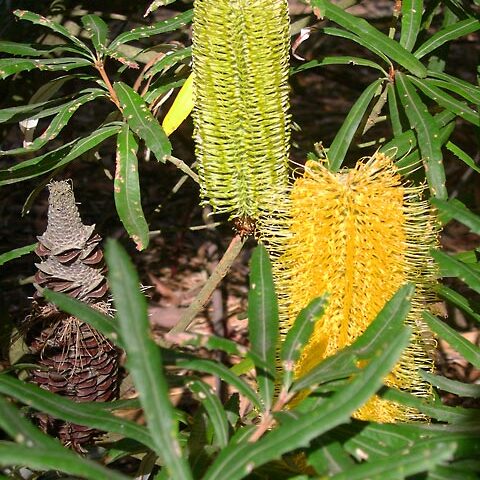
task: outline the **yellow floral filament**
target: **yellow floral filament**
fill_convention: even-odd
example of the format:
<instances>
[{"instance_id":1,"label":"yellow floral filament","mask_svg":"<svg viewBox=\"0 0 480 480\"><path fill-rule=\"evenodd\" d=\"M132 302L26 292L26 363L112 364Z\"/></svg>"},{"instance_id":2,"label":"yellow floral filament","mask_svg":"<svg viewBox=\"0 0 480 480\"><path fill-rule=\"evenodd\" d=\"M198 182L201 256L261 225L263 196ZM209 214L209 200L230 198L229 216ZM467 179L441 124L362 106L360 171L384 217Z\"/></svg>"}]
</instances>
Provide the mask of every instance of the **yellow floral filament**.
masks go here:
<instances>
[{"instance_id":1,"label":"yellow floral filament","mask_svg":"<svg viewBox=\"0 0 480 480\"><path fill-rule=\"evenodd\" d=\"M332 173L322 163L308 162L303 177L296 180L291 192L289 238L284 242L285 248L276 265L283 328L286 332L299 312L309 301L325 292L329 292L329 303L324 315L319 319L296 367L296 375L301 376L324 359L353 342L368 326L400 286L407 282L414 282L416 286L412 309L406 321L414 329L411 342L396 368L386 380L386 384L426 397L431 395L431 387L419 376L418 369L433 370L431 354L433 340L421 318L421 312L434 297L431 292L436 278L435 265L428 252L437 242L438 227L428 202L422 199L424 187L406 186L393 163L387 156L377 153L368 161L359 163L353 169ZM375 397L356 413L357 418L387 422L422 417L415 411Z\"/></svg>"}]
</instances>

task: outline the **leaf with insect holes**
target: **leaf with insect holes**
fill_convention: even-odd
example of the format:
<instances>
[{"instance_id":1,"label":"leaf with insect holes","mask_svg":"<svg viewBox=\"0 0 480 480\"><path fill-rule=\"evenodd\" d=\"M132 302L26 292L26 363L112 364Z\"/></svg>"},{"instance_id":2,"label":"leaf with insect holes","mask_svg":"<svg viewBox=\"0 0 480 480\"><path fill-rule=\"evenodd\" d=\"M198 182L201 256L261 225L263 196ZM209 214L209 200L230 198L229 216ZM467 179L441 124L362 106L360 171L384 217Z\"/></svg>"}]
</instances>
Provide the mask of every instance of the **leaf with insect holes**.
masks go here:
<instances>
[{"instance_id":1,"label":"leaf with insect holes","mask_svg":"<svg viewBox=\"0 0 480 480\"><path fill-rule=\"evenodd\" d=\"M156 118L151 113L143 98L129 86L121 82L115 82L113 87L118 97L124 117L132 131L145 141L146 146L153 152L159 162L165 162L165 157L171 153L171 145L163 129Z\"/></svg>"},{"instance_id":2,"label":"leaf with insect holes","mask_svg":"<svg viewBox=\"0 0 480 480\"><path fill-rule=\"evenodd\" d=\"M135 243L138 250L142 250L148 247L149 239L149 229L142 209L138 169L137 151L138 147L133 134L126 123L117 136L116 170L114 184L114 195L116 208L123 225L132 239Z\"/></svg>"}]
</instances>

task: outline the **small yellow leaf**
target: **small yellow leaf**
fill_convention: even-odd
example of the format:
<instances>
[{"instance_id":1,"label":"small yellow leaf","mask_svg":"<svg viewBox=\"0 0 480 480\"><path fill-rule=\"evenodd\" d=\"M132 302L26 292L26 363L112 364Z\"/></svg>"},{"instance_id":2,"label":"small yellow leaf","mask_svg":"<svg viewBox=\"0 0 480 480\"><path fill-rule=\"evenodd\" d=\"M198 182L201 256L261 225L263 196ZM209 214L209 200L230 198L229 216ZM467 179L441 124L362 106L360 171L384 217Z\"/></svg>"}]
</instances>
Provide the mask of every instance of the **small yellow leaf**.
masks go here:
<instances>
[{"instance_id":1,"label":"small yellow leaf","mask_svg":"<svg viewBox=\"0 0 480 480\"><path fill-rule=\"evenodd\" d=\"M191 73L177 95L170 109L163 120L162 126L167 136L174 132L192 111L194 105L192 88L193 84L193 77Z\"/></svg>"}]
</instances>

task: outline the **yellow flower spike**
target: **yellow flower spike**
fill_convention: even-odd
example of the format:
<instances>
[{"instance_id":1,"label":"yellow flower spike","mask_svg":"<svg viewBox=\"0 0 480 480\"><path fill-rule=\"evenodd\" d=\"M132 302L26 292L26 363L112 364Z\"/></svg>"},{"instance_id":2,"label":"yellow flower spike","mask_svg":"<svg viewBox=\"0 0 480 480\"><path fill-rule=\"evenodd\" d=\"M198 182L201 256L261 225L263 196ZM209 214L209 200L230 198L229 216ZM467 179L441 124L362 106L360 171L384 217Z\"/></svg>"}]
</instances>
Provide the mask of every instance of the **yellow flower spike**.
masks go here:
<instances>
[{"instance_id":1,"label":"yellow flower spike","mask_svg":"<svg viewBox=\"0 0 480 480\"><path fill-rule=\"evenodd\" d=\"M280 302L283 332L287 331L299 312L309 301L325 292L329 292L329 302L324 315L317 323L296 367L296 375L300 376L329 356L353 342L368 326L395 292L406 282L416 283L416 290L407 322L413 329L411 342L395 369L386 380L387 384L423 397L431 397L431 387L419 376L418 368L433 370L432 350L434 343L431 334L421 319L421 312L434 298L432 288L436 280L436 268L428 250L437 245L438 225L428 202L422 199L424 188L405 184L390 158L378 153L366 162L359 162L355 168L332 174L322 163L308 162L303 177L296 180L291 192L289 236L283 243L284 253L277 258L275 269ZM374 397L354 415L358 418L383 422L423 418L414 410Z\"/></svg>"},{"instance_id":2,"label":"yellow flower spike","mask_svg":"<svg viewBox=\"0 0 480 480\"><path fill-rule=\"evenodd\" d=\"M290 133L288 108L289 36L288 0L195 0L194 9L192 54L194 82L194 133L202 199L211 204L215 213L229 213L231 218L256 220L263 215L269 215L282 200L288 187L288 156Z\"/></svg>"},{"instance_id":3,"label":"yellow flower spike","mask_svg":"<svg viewBox=\"0 0 480 480\"><path fill-rule=\"evenodd\" d=\"M191 112L193 108L193 95L192 91L193 85L193 77L191 73L178 93L172 105L166 115L163 121L162 126L167 136L174 132L187 117Z\"/></svg>"}]
</instances>

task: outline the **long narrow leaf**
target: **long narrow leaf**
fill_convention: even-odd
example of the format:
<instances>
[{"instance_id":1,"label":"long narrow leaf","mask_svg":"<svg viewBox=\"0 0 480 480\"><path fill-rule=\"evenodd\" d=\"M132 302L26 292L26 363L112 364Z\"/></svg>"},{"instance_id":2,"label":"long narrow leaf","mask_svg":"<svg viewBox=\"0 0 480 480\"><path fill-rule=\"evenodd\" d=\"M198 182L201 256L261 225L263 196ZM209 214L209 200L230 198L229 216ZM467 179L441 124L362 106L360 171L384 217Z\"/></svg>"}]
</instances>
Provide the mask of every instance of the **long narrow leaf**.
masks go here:
<instances>
[{"instance_id":1,"label":"long narrow leaf","mask_svg":"<svg viewBox=\"0 0 480 480\"><path fill-rule=\"evenodd\" d=\"M461 354L464 358L477 368L480 368L480 348L466 339L450 327L444 322L441 321L436 317L428 312L423 312L423 318L431 329L444 340L456 351Z\"/></svg>"},{"instance_id":2,"label":"long narrow leaf","mask_svg":"<svg viewBox=\"0 0 480 480\"><path fill-rule=\"evenodd\" d=\"M171 145L163 129L156 118L152 114L148 108L143 98L130 87L122 82L116 82L113 87L119 99L123 113L130 127L138 136L144 140L146 145L155 155L158 161L165 162L165 156L171 154Z\"/></svg>"},{"instance_id":3,"label":"long narrow leaf","mask_svg":"<svg viewBox=\"0 0 480 480\"><path fill-rule=\"evenodd\" d=\"M480 105L480 87L472 84L455 76L451 75L441 72L429 71L428 74L429 77L433 77L442 81L445 88L450 88L461 95L465 96L465 98L475 104ZM430 79L432 82L434 79Z\"/></svg>"},{"instance_id":4,"label":"long narrow leaf","mask_svg":"<svg viewBox=\"0 0 480 480\"><path fill-rule=\"evenodd\" d=\"M32 244L9 251L0 255L0 266L10 261L21 257L34 251L37 246L37 243Z\"/></svg>"},{"instance_id":5,"label":"long narrow leaf","mask_svg":"<svg viewBox=\"0 0 480 480\"><path fill-rule=\"evenodd\" d=\"M449 141L450 142L446 143L446 148L473 170L474 170L478 173L480 173L480 168L470 156L456 145Z\"/></svg>"},{"instance_id":6,"label":"long narrow leaf","mask_svg":"<svg viewBox=\"0 0 480 480\"><path fill-rule=\"evenodd\" d=\"M149 78L169 67L176 64L185 59L191 57L191 47L184 48L167 52L164 57L159 60L149 69L145 75L146 78Z\"/></svg>"},{"instance_id":7,"label":"long narrow leaf","mask_svg":"<svg viewBox=\"0 0 480 480\"><path fill-rule=\"evenodd\" d=\"M400 118L400 114L398 108L397 95L393 84L389 83L387 86L387 97L388 101L390 124L391 122L394 137L398 137L402 134L403 130Z\"/></svg>"},{"instance_id":8,"label":"long narrow leaf","mask_svg":"<svg viewBox=\"0 0 480 480\"><path fill-rule=\"evenodd\" d=\"M357 57L348 56L342 57L343 56L330 57L326 56L320 60L312 60L304 63L299 66L292 68L290 74L293 75L301 72L307 70L318 67L330 65L351 65L356 66L356 65L369 67L378 70L387 76L387 73L381 66L374 62Z\"/></svg>"},{"instance_id":9,"label":"long narrow leaf","mask_svg":"<svg viewBox=\"0 0 480 480\"><path fill-rule=\"evenodd\" d=\"M86 15L81 18L83 24L87 31L97 52L102 53L107 45L108 41L107 37L108 33L108 27L106 23L97 15Z\"/></svg>"},{"instance_id":10,"label":"long narrow leaf","mask_svg":"<svg viewBox=\"0 0 480 480\"><path fill-rule=\"evenodd\" d=\"M88 47L74 35L68 31L65 27L60 24L59 23L45 17L29 11L23 10L15 10L13 13L20 19L29 21L35 24L46 27L59 34L63 36L78 47L82 53L84 55L88 58L93 59L94 58L92 53Z\"/></svg>"},{"instance_id":11,"label":"long narrow leaf","mask_svg":"<svg viewBox=\"0 0 480 480\"><path fill-rule=\"evenodd\" d=\"M326 17L362 38L372 47L377 48L390 58L415 75L422 78L426 76L426 68L410 53L397 43L371 25L365 20L354 16L344 11L339 7L326 0L311 0L311 4L315 12L318 17Z\"/></svg>"},{"instance_id":12,"label":"long narrow leaf","mask_svg":"<svg viewBox=\"0 0 480 480\"><path fill-rule=\"evenodd\" d=\"M480 235L480 217L468 209L463 203L456 199L448 201L436 199L432 199L433 205L442 213L446 214L450 218L454 218L470 228L473 233Z\"/></svg>"},{"instance_id":13,"label":"long narrow leaf","mask_svg":"<svg viewBox=\"0 0 480 480\"><path fill-rule=\"evenodd\" d=\"M10 442L0 443L0 465L3 467L11 466L26 467L36 470L59 471L69 474L92 480L127 480L131 478L113 470L102 466L90 460L81 457L64 448L60 450L46 449L36 449L29 446L20 445Z\"/></svg>"},{"instance_id":14,"label":"long narrow leaf","mask_svg":"<svg viewBox=\"0 0 480 480\"><path fill-rule=\"evenodd\" d=\"M432 256L439 265L441 270L442 276L447 277L457 277L468 285L479 294L480 292L480 271L464 263L441 251L433 251Z\"/></svg>"},{"instance_id":15,"label":"long narrow leaf","mask_svg":"<svg viewBox=\"0 0 480 480\"><path fill-rule=\"evenodd\" d=\"M241 394L251 401L255 407L260 408L261 406L259 398L249 385L221 363L214 362L209 360L201 359L189 359L187 360L179 360L176 364L180 367L217 376L236 389Z\"/></svg>"},{"instance_id":16,"label":"long narrow leaf","mask_svg":"<svg viewBox=\"0 0 480 480\"><path fill-rule=\"evenodd\" d=\"M263 245L259 245L254 250L250 263L250 286L248 300L249 337L252 351L264 362L271 367L266 372L264 368L256 366L257 380L265 411L270 411L274 390L276 344L279 326L278 306L268 253Z\"/></svg>"},{"instance_id":17,"label":"long narrow leaf","mask_svg":"<svg viewBox=\"0 0 480 480\"><path fill-rule=\"evenodd\" d=\"M401 326L388 338L384 338L374 360L369 363L348 386L344 388L323 403L321 408L311 411L283 424L278 428L268 434L262 439L255 443L229 444L219 455L205 475L204 480L214 480L227 478L231 480L241 479L247 472L276 458L287 452L298 448L307 446L311 440L334 427L347 421L349 415L371 397L380 386L384 377L394 366L403 349L407 345L410 333L408 328Z\"/></svg>"},{"instance_id":18,"label":"long narrow leaf","mask_svg":"<svg viewBox=\"0 0 480 480\"><path fill-rule=\"evenodd\" d=\"M339 474L329 477L333 480L362 480L367 478L370 480L382 480L386 478L403 478L430 470L437 465L446 462L452 458L457 446L456 443L438 440L434 443L432 442L421 448L418 444L414 444L411 448L396 455L386 458L373 461L369 461L353 467Z\"/></svg>"},{"instance_id":19,"label":"long narrow leaf","mask_svg":"<svg viewBox=\"0 0 480 480\"><path fill-rule=\"evenodd\" d=\"M68 123L71 118L80 107L89 102L99 97L105 96L105 92L99 89L95 89L89 93L75 99L63 105L48 127L42 135L37 138L27 147L17 148L0 152L0 156L5 155L17 155L29 153L38 150L55 138Z\"/></svg>"},{"instance_id":20,"label":"long narrow leaf","mask_svg":"<svg viewBox=\"0 0 480 480\"><path fill-rule=\"evenodd\" d=\"M200 380L194 380L186 385L194 393L209 416L216 439L217 444L220 448L224 448L227 445L229 436L229 424L226 414L220 401L210 387Z\"/></svg>"},{"instance_id":21,"label":"long narrow leaf","mask_svg":"<svg viewBox=\"0 0 480 480\"><path fill-rule=\"evenodd\" d=\"M149 447L152 447L152 440L146 428L131 421L117 417L95 403L78 403L45 390L33 384L26 383L8 375L0 375L0 392L15 398L37 410L71 422L106 431L117 433L134 439Z\"/></svg>"},{"instance_id":22,"label":"long narrow leaf","mask_svg":"<svg viewBox=\"0 0 480 480\"><path fill-rule=\"evenodd\" d=\"M189 10L169 19L154 23L154 24L147 26L136 28L128 32L122 33L113 40L109 46L109 50L114 50L120 45L128 42L145 38L155 35L172 31L191 22L193 15L193 10Z\"/></svg>"},{"instance_id":23,"label":"long narrow leaf","mask_svg":"<svg viewBox=\"0 0 480 480\"><path fill-rule=\"evenodd\" d=\"M138 167L137 152L138 146L132 133L126 123L119 133L117 139L116 166L114 185L114 195L116 208L120 219L129 235L135 243L138 250L143 250L148 246L149 240L149 229L142 209Z\"/></svg>"},{"instance_id":24,"label":"long narrow leaf","mask_svg":"<svg viewBox=\"0 0 480 480\"><path fill-rule=\"evenodd\" d=\"M355 134L371 102L383 80L380 79L375 81L367 87L357 100L350 110L340 129L334 139L328 151L329 166L332 171L338 171L344 160L346 154Z\"/></svg>"},{"instance_id":25,"label":"long narrow leaf","mask_svg":"<svg viewBox=\"0 0 480 480\"><path fill-rule=\"evenodd\" d=\"M412 85L408 79L404 74L397 72L395 79L400 99L411 126L416 132L421 155L425 165L426 175L433 196L440 198L446 198L447 194L445 183L445 171L443 165L440 137L440 132L436 122L430 114Z\"/></svg>"},{"instance_id":26,"label":"long narrow leaf","mask_svg":"<svg viewBox=\"0 0 480 480\"><path fill-rule=\"evenodd\" d=\"M295 364L300 356L302 350L312 333L316 322L323 315L325 307L327 296L322 296L311 301L306 308L302 309L296 319L293 325L288 332L283 343L280 356L284 372L283 383L284 388L288 389L292 383Z\"/></svg>"},{"instance_id":27,"label":"long narrow leaf","mask_svg":"<svg viewBox=\"0 0 480 480\"><path fill-rule=\"evenodd\" d=\"M0 171L0 186L15 183L42 175L43 174L54 170L67 164L98 145L106 139L117 133L121 129L118 124L104 126L100 128L87 137L76 141L71 142L51 152L20 163L5 170Z\"/></svg>"},{"instance_id":28,"label":"long narrow leaf","mask_svg":"<svg viewBox=\"0 0 480 480\"><path fill-rule=\"evenodd\" d=\"M464 102L458 100L445 92L441 89L436 87L429 82L409 76L408 77L411 82L418 86L422 92L443 107L476 126L480 126L480 117L479 113L472 109Z\"/></svg>"},{"instance_id":29,"label":"long narrow leaf","mask_svg":"<svg viewBox=\"0 0 480 480\"><path fill-rule=\"evenodd\" d=\"M118 347L123 347L123 343L118 330L118 326L114 319L85 303L73 298L68 295L50 290L44 289L42 293L46 300L51 302L58 306L61 310L70 314L89 324L115 343Z\"/></svg>"},{"instance_id":30,"label":"long narrow leaf","mask_svg":"<svg viewBox=\"0 0 480 480\"><path fill-rule=\"evenodd\" d=\"M429 39L425 42L414 52L414 56L419 59L436 49L445 43L473 32L480 29L480 22L475 18L468 18L470 19L461 20L443 29L436 33Z\"/></svg>"},{"instance_id":31,"label":"long narrow leaf","mask_svg":"<svg viewBox=\"0 0 480 480\"><path fill-rule=\"evenodd\" d=\"M400 328L410 309L410 301L414 291L414 285L408 284L399 289L399 290L385 306L366 330L352 345L344 349L333 356L329 357L322 362L296 381L292 387L292 391L301 391L305 389L331 380L344 378L356 372L356 362L358 358L367 360L378 347L378 342L383 338L387 338Z\"/></svg>"},{"instance_id":32,"label":"long narrow leaf","mask_svg":"<svg viewBox=\"0 0 480 480\"><path fill-rule=\"evenodd\" d=\"M421 371L421 376L430 383L436 387L444 391L456 394L463 397L467 397L480 398L480 385L474 384L468 384L454 380L449 379L445 377L439 375L435 375L425 371Z\"/></svg>"},{"instance_id":33,"label":"long narrow leaf","mask_svg":"<svg viewBox=\"0 0 480 480\"><path fill-rule=\"evenodd\" d=\"M414 408L430 417L444 422L448 422L461 425L470 424L470 430L471 432L476 421L477 428L480 421L480 415L475 410L459 407L452 407L433 404L424 400L417 396L392 388L385 387L381 394L382 398L410 407ZM440 429L446 429L448 425L439 425Z\"/></svg>"},{"instance_id":34,"label":"long narrow leaf","mask_svg":"<svg viewBox=\"0 0 480 480\"><path fill-rule=\"evenodd\" d=\"M0 59L0 78L5 79L14 74L24 71L29 71L38 68L39 70L54 71L68 71L72 69L79 68L91 65L91 61L85 59L73 57L61 57L63 58L51 59Z\"/></svg>"},{"instance_id":35,"label":"long narrow leaf","mask_svg":"<svg viewBox=\"0 0 480 480\"><path fill-rule=\"evenodd\" d=\"M401 22L401 26L400 45L404 47L407 51L411 52L415 44L421 25L423 10L423 0L403 0L401 6L402 17Z\"/></svg>"},{"instance_id":36,"label":"long narrow leaf","mask_svg":"<svg viewBox=\"0 0 480 480\"><path fill-rule=\"evenodd\" d=\"M438 295L457 307L480 323L480 314L475 312L470 305L469 300L462 295L446 286L439 284L436 289L436 292Z\"/></svg>"},{"instance_id":37,"label":"long narrow leaf","mask_svg":"<svg viewBox=\"0 0 480 480\"><path fill-rule=\"evenodd\" d=\"M109 269L109 284L112 291L121 333L124 340L127 357L127 366L132 376L142 404L147 420L147 424L153 440L157 454L161 456L172 477L184 480L192 478L189 467L182 455L177 436L177 427L174 419L173 408L170 402L167 382L163 370L162 359L159 350L150 336L146 298L140 293L138 276L131 262L123 248L115 240L108 240L106 248L106 258Z\"/></svg>"}]
</instances>

